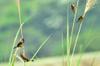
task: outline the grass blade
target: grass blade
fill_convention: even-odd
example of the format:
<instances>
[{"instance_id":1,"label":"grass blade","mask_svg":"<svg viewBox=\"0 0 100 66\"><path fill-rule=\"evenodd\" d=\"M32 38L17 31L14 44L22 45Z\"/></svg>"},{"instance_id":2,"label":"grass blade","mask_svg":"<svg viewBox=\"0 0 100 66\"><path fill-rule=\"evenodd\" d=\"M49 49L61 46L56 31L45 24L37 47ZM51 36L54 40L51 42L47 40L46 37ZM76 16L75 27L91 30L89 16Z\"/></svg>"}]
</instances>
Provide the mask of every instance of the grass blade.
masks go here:
<instances>
[{"instance_id":1,"label":"grass blade","mask_svg":"<svg viewBox=\"0 0 100 66\"><path fill-rule=\"evenodd\" d=\"M21 28L22 27L24 23L22 24L21 25L18 30L14 39L12 49L10 54L9 63L11 63L12 59L13 49L15 46L18 36L20 32Z\"/></svg>"},{"instance_id":2,"label":"grass blade","mask_svg":"<svg viewBox=\"0 0 100 66\"><path fill-rule=\"evenodd\" d=\"M40 50L46 43L50 38L51 38L52 34L48 36L46 40L42 43L35 53L31 59L32 60L34 60L35 57Z\"/></svg>"}]
</instances>

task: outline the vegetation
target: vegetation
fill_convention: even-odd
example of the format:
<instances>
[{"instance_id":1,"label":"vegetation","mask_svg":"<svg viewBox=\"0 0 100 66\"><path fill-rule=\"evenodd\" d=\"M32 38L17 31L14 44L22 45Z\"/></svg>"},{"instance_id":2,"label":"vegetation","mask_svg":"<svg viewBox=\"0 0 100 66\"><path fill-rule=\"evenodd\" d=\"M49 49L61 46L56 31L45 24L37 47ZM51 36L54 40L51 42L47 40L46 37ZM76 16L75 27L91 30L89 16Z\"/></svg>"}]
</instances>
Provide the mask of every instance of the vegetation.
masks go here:
<instances>
[{"instance_id":1,"label":"vegetation","mask_svg":"<svg viewBox=\"0 0 100 66\"><path fill-rule=\"evenodd\" d=\"M99 43L99 33L100 35L99 26L99 19L98 16L100 15L95 13L99 13L99 4L96 2L95 4L95 0L89 0L85 1L81 0L75 0L65 1L65 2L62 0L56 1L58 0L41 0L43 1L37 0L20 0L22 1L18 3L15 1L21 1L19 0L14 1L8 0L9 1L1 0L1 9L2 9L0 13L1 13L0 18L1 19L0 26L0 53L1 51L0 58L0 62L7 62L10 57L10 62L12 63L12 66L14 66L15 59L11 62L11 58L13 57L16 58L13 55L13 49L16 45L18 43L19 39L24 37L25 41L24 45L25 47L25 51L28 57L32 60L37 57L42 57L59 56L63 55L65 60L66 55L67 53L67 61L66 61L68 65L66 66L72 66L72 58L76 53L80 53L80 55L78 60L76 63L77 66L80 66L82 55L83 52L89 52L98 51L100 50ZM21 36L19 35L20 33L21 30ZM52 34L52 37L49 35ZM12 52L11 52L11 48L12 48ZM11 53L11 55L10 56L10 51ZM66 19L67 16L67 21ZM66 26L67 23L67 28ZM5 47L6 49L3 48ZM67 29L67 33L66 31ZM67 39L67 43L66 41Z\"/></svg>"}]
</instances>

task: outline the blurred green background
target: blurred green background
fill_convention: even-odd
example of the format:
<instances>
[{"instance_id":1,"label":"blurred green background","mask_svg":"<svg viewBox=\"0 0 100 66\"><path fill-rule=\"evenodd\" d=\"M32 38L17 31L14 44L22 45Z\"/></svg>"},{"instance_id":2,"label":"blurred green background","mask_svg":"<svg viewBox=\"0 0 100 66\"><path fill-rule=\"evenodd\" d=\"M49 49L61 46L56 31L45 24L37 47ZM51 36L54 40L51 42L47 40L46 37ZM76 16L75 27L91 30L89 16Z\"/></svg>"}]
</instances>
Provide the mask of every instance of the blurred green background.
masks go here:
<instances>
[{"instance_id":1,"label":"blurred green background","mask_svg":"<svg viewBox=\"0 0 100 66\"><path fill-rule=\"evenodd\" d=\"M26 52L29 57L33 57L32 56L44 40L52 33L54 34L52 36L46 44L39 52L37 55L37 57L42 57L57 56L62 55L63 50L62 52L61 44L62 40L61 41L62 33L63 31L65 36L66 36L66 27L67 5L71 3L76 0L69 0L69 2L65 2L68 0L21 0L21 12L22 22L29 20L24 24L23 29L24 36L25 42L25 48ZM8 60L11 50L14 38L19 27L18 11L17 9L16 0L0 0L0 62L3 62L8 61ZM77 48L76 53L78 53L78 50L81 45L83 49L87 46L89 46L85 49L85 53L86 52L100 51L100 0L97 0L96 4L95 5L87 14L84 20L84 22L81 33L79 39ZM85 0L80 0L79 8L77 17L79 17L84 12L82 12L85 6ZM70 15L69 17L70 21L70 25L72 24L71 21L72 23L73 14L69 7L70 13L69 13ZM66 39L65 41L64 39L64 43L66 43ZM76 31L74 34L75 37L76 33ZM67 37L65 37L63 38L65 39ZM76 30L77 32L77 29Z\"/></svg>"}]
</instances>

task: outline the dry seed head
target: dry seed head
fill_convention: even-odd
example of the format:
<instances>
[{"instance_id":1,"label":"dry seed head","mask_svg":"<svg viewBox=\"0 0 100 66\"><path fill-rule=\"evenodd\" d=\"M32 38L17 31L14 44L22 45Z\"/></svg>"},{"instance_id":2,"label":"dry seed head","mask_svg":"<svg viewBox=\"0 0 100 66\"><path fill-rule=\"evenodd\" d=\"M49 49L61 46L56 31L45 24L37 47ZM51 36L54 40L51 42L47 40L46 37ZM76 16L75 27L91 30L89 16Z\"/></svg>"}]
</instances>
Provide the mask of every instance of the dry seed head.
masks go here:
<instances>
[{"instance_id":1,"label":"dry seed head","mask_svg":"<svg viewBox=\"0 0 100 66\"><path fill-rule=\"evenodd\" d=\"M85 9L83 16L85 16L86 13L95 5L96 1L97 0L87 0L86 6Z\"/></svg>"}]
</instances>

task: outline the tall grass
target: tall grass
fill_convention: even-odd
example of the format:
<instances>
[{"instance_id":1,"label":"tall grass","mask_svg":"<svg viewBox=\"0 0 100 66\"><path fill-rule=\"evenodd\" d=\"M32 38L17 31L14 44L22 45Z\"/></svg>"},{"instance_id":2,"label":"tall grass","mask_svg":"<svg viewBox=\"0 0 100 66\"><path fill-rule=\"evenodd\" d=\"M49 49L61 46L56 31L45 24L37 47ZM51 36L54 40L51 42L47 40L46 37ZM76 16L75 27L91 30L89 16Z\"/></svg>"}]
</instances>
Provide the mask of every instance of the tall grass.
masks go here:
<instances>
[{"instance_id":1,"label":"tall grass","mask_svg":"<svg viewBox=\"0 0 100 66\"><path fill-rule=\"evenodd\" d=\"M87 0L86 3L85 9L82 16L79 17L77 21L77 15L78 11L79 7L78 9L79 4L79 0L76 1L76 6L73 6L72 4L72 12L74 8L75 10L73 11L75 11L73 20L71 28L72 28L70 33L69 26L70 26L69 23L69 18L68 20L69 16L69 4L66 6L68 6L67 9L67 66L72 66L72 59L71 59L73 56L76 50L77 43L79 38L82 26L84 22L83 21L85 17L85 16L89 10L93 7L96 1L97 0ZM75 24L78 24L79 25L77 33L75 38L74 43L73 42L73 40L74 36L73 38L74 34L74 33L76 29L75 28ZM74 45L72 51L71 58L70 55L70 51L72 43ZM82 55L80 55L79 60L77 62L77 66L79 66L81 59ZM79 21L78 22L78 23L75 22ZM75 3L74 2L74 4L75 4ZM70 34L70 35L69 36L69 34ZM81 49L80 48L80 50L81 50Z\"/></svg>"},{"instance_id":2,"label":"tall grass","mask_svg":"<svg viewBox=\"0 0 100 66\"><path fill-rule=\"evenodd\" d=\"M18 36L20 32L21 28L22 27L24 23L22 24L21 25L18 30L14 39L11 52L9 59L9 64L12 62L13 50L15 46Z\"/></svg>"},{"instance_id":3,"label":"tall grass","mask_svg":"<svg viewBox=\"0 0 100 66\"><path fill-rule=\"evenodd\" d=\"M70 11L69 13L70 6L68 3L67 12L67 27L66 25L67 31L66 29L67 35L66 37L67 41L66 45L67 47L66 51L67 53L67 66L72 66L72 59L71 59L75 53L77 44L80 34L83 23L84 23L83 20L85 18L85 16L90 9L94 6L96 0L87 0L86 5L84 12L82 16L83 19L80 20L82 21L80 21L77 23L76 23L77 19L78 8L79 4L79 0L77 0L76 3L74 17L72 22L71 31L70 28L69 16L70 14L69 15ZM16 49L15 53L13 49L16 44L18 36L19 36L20 33L22 38L23 36L23 32L22 28L24 24L25 23L30 19L32 18L30 17L26 20L23 22L22 23L21 16L20 1L21 0L17 0L18 11L18 15L20 24L20 26L17 32L13 42L11 53L9 59L9 64L12 64L10 65L14 66L17 51ZM52 35L53 34L49 35L47 39L42 43L35 53L34 55L33 53L32 59L31 57L30 61L34 60L34 59L37 54L46 43L51 37ZM73 37L74 39L73 35L74 37L75 28L75 24L77 24L79 25L76 37L75 38L74 43L73 43ZM77 66L80 66L81 59L82 57L82 53L79 57L79 58L77 62ZM72 54L70 53L71 51L72 42L74 46L72 52ZM64 48L63 43L64 38L63 40L63 34L62 36L62 48ZM83 49L80 49L80 53L81 51ZM69 55L71 54L71 56Z\"/></svg>"},{"instance_id":4,"label":"tall grass","mask_svg":"<svg viewBox=\"0 0 100 66\"><path fill-rule=\"evenodd\" d=\"M67 46L66 44L67 48L67 66L70 66L70 44L69 31L69 3L67 6L67 28L66 26L67 30L67 37L66 35L67 39ZM68 3L68 0L67 1Z\"/></svg>"},{"instance_id":5,"label":"tall grass","mask_svg":"<svg viewBox=\"0 0 100 66\"><path fill-rule=\"evenodd\" d=\"M20 0L16 0L17 2L17 4L18 14L20 26L22 23L21 12L21 7L20 9L21 6L20 5L21 1ZM22 39L23 37L23 30L21 25L21 30L20 31Z\"/></svg>"},{"instance_id":6,"label":"tall grass","mask_svg":"<svg viewBox=\"0 0 100 66\"><path fill-rule=\"evenodd\" d=\"M35 53L31 59L32 60L34 60L35 57L40 50L46 43L50 38L51 38L52 34L48 36L46 40L42 43Z\"/></svg>"},{"instance_id":7,"label":"tall grass","mask_svg":"<svg viewBox=\"0 0 100 66\"><path fill-rule=\"evenodd\" d=\"M14 61L16 60L14 60L16 56L17 50L15 50L15 53L13 49L14 49L16 42L16 41L18 37L19 33L21 33L21 37L23 37L22 30L22 26L23 26L21 18L20 5L20 0L16 0L17 5L18 13L19 18L20 26L19 30L18 30L13 43L11 54L9 60L9 65L11 62L12 66L14 66ZM13 55L13 53L14 53L14 54Z\"/></svg>"},{"instance_id":8,"label":"tall grass","mask_svg":"<svg viewBox=\"0 0 100 66\"><path fill-rule=\"evenodd\" d=\"M15 36L12 47L9 59L9 65L12 61L11 58L12 60L13 48L14 48L18 37L20 33L21 27L27 23L32 17L31 15L30 17L29 17L26 19L24 21L20 26L18 29L18 30L15 35Z\"/></svg>"},{"instance_id":9,"label":"tall grass","mask_svg":"<svg viewBox=\"0 0 100 66\"><path fill-rule=\"evenodd\" d=\"M95 0L87 0L86 5L84 12L82 16L84 18L86 14L93 6L95 2ZM83 23L83 19L79 24L79 26L77 34L75 39L74 46L73 50L72 55L74 54L75 50L78 40L81 30Z\"/></svg>"},{"instance_id":10,"label":"tall grass","mask_svg":"<svg viewBox=\"0 0 100 66\"><path fill-rule=\"evenodd\" d=\"M12 48L11 53L9 59L9 63L11 66L15 66L14 65L16 59L17 51L19 50L15 50L14 52L14 48L16 44L17 39L20 33L22 38L23 38L22 27L27 21L28 23L28 20L30 20L32 16L31 16L22 23L21 17L20 6L20 0L17 0L18 12L19 18L20 26L16 34L14 39ZM46 43L51 37L52 35L53 34L49 35L47 39L42 43L36 52L30 60L30 61L34 60L35 57L40 50ZM25 66L25 64L23 65Z\"/></svg>"},{"instance_id":11,"label":"tall grass","mask_svg":"<svg viewBox=\"0 0 100 66\"><path fill-rule=\"evenodd\" d=\"M76 5L74 8L75 8L74 18L73 19L71 32L70 39L70 50L71 48L71 47L73 40L74 29L75 29L76 18L78 10L79 0L77 0ZM71 63L73 54L73 52L70 60ZM74 4L75 4L75 3L74 2ZM74 47L75 47L75 46L74 45ZM74 49L73 48L73 50L74 50Z\"/></svg>"}]
</instances>

